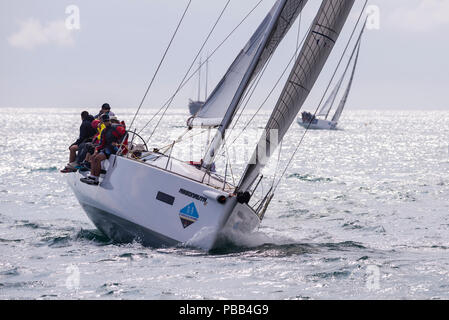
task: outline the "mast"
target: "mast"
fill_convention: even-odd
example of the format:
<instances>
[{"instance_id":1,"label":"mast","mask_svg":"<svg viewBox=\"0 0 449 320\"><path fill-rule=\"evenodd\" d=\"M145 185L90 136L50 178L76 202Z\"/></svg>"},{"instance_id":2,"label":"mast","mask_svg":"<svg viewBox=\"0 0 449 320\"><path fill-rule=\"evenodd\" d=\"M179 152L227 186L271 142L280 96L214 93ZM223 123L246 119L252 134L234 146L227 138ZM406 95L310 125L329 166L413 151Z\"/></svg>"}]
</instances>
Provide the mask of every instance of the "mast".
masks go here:
<instances>
[{"instance_id":1,"label":"mast","mask_svg":"<svg viewBox=\"0 0 449 320\"><path fill-rule=\"evenodd\" d=\"M271 22L264 37L262 45L258 49L254 59L246 72L240 85L222 121L215 137L214 137L204 160L204 167L209 168L212 164L216 156L216 152L220 149L225 137L225 131L229 128L237 108L250 81L257 65L257 63L262 54L272 29L273 29L287 1L284 0L280 2L278 7L274 14L275 18Z\"/></svg>"},{"instance_id":2,"label":"mast","mask_svg":"<svg viewBox=\"0 0 449 320\"><path fill-rule=\"evenodd\" d=\"M201 99L201 70L202 62L200 57L199 61L199 65L198 78L198 100L196 101L200 101Z\"/></svg>"},{"instance_id":3,"label":"mast","mask_svg":"<svg viewBox=\"0 0 449 320\"><path fill-rule=\"evenodd\" d=\"M206 71L205 88L205 100L203 101L206 101L208 96L208 81L209 65L209 58L207 58L206 63Z\"/></svg>"},{"instance_id":4,"label":"mast","mask_svg":"<svg viewBox=\"0 0 449 320\"><path fill-rule=\"evenodd\" d=\"M198 114L198 118L214 118L219 120L217 133L213 139L204 158L204 165L207 169L212 165L213 161L225 138L225 132L229 127L238 109L243 96L251 82L260 71L266 64L300 13L308 0L278 0L268 15L259 27L245 48L238 56L233 63L224 77L208 99L203 107Z\"/></svg>"},{"instance_id":5,"label":"mast","mask_svg":"<svg viewBox=\"0 0 449 320\"><path fill-rule=\"evenodd\" d=\"M274 152L277 146L283 139L304 103L320 74L337 40L354 4L354 0L323 0L320 8L315 18L309 33L280 97L266 126L265 133L258 144L251 160L247 167L238 187L238 192L245 192L249 190L265 165L268 160Z\"/></svg>"}]
</instances>

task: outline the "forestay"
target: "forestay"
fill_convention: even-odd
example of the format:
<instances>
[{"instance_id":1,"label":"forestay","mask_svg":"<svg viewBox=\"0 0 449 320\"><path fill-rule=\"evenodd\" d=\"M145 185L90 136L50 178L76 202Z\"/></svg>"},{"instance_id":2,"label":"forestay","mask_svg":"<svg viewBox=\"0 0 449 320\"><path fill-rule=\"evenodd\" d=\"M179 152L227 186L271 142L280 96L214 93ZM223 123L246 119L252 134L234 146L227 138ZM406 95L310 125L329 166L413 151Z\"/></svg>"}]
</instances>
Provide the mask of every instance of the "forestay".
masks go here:
<instances>
[{"instance_id":1,"label":"forestay","mask_svg":"<svg viewBox=\"0 0 449 320\"><path fill-rule=\"evenodd\" d=\"M216 127L220 125L238 90L241 85L247 86L256 76L262 69L268 61L300 13L308 0L278 0L274 6L253 35L250 40L236 58L222 79L209 97L204 105L195 116L189 119L188 126L212 127ZM242 83L248 70L256 59L257 64L246 84ZM264 46L261 56L257 56L259 49ZM281 10L280 16L275 14ZM268 33L270 38L265 37Z\"/></svg>"},{"instance_id":2,"label":"forestay","mask_svg":"<svg viewBox=\"0 0 449 320\"><path fill-rule=\"evenodd\" d=\"M262 137L255 151L251 162L247 167L238 188L241 193L249 190L265 165L268 159L274 152L278 144L284 137L304 103L323 68L335 44L353 6L355 0L323 0L322 4L312 25L311 29L303 46L281 95L267 124L265 133ZM277 137L272 136L274 133Z\"/></svg>"}]
</instances>

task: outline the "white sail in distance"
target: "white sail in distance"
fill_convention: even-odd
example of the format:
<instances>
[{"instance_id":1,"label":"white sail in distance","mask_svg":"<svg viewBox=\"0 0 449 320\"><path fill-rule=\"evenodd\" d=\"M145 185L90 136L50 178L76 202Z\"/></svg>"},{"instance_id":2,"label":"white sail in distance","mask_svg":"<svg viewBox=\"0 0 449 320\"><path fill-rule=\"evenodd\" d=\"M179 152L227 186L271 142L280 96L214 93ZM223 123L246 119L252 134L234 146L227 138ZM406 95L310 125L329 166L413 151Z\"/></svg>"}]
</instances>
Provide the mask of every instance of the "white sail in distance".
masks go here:
<instances>
[{"instance_id":1,"label":"white sail in distance","mask_svg":"<svg viewBox=\"0 0 449 320\"><path fill-rule=\"evenodd\" d=\"M344 79L344 75L343 75L331 93L320 111L317 115L317 116L322 117L326 117L327 120L327 118L334 103L342 84Z\"/></svg>"},{"instance_id":2,"label":"white sail in distance","mask_svg":"<svg viewBox=\"0 0 449 320\"><path fill-rule=\"evenodd\" d=\"M236 93L241 85L247 86L263 68L270 58L306 4L308 0L278 0L251 38L244 48L238 55L222 79L197 114L188 121L188 126L209 127L216 127L220 125L231 104L235 97ZM255 68L246 84L242 83L247 71L254 62L255 58L258 60ZM256 56L261 46L265 46L260 56ZM266 37L267 33L271 35L267 41ZM275 14L281 10L280 16Z\"/></svg>"},{"instance_id":3,"label":"white sail in distance","mask_svg":"<svg viewBox=\"0 0 449 320\"><path fill-rule=\"evenodd\" d=\"M266 126L265 133L258 144L251 160L247 167L238 187L239 192L245 192L249 190L259 175L262 169L275 150L278 144L284 137L304 103L320 74L337 40L354 4L354 0L323 0L320 8L314 20L310 31L298 57L291 73L278 101ZM278 136L272 138L273 134Z\"/></svg>"},{"instance_id":4,"label":"white sail in distance","mask_svg":"<svg viewBox=\"0 0 449 320\"><path fill-rule=\"evenodd\" d=\"M347 87L340 102L335 114L334 115L332 121L334 122L338 122L342 114L347 102L349 94L351 90L359 57L361 44L361 37L363 33L364 29L363 27L360 37L357 42L356 47L357 52L355 58L353 67L350 79Z\"/></svg>"},{"instance_id":5,"label":"white sail in distance","mask_svg":"<svg viewBox=\"0 0 449 320\"><path fill-rule=\"evenodd\" d=\"M349 82L339 106L336 111L332 120L334 122L338 122L344 109L345 105L351 89L354 77L359 55L359 51L362 37L365 29L366 22L361 30L358 38L342 76L332 92L321 110L317 116L323 116L327 119L335 102L335 100L340 90L344 80L345 79L350 66L354 60L354 63L352 71ZM355 55L355 60L353 59Z\"/></svg>"}]
</instances>

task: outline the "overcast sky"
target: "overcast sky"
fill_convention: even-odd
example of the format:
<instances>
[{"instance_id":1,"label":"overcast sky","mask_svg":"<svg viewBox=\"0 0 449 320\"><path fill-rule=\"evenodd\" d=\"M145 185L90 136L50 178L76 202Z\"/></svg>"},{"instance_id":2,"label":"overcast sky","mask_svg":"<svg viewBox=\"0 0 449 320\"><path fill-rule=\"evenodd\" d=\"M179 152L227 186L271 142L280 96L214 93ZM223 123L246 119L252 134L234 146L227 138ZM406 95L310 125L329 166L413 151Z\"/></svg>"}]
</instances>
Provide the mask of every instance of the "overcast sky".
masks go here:
<instances>
[{"instance_id":1,"label":"overcast sky","mask_svg":"<svg viewBox=\"0 0 449 320\"><path fill-rule=\"evenodd\" d=\"M0 0L0 107L66 107L95 108L107 101L114 107L137 108L188 1L184 0L75 0L65 1L43 0ZM449 0L372 0L368 3L380 8L380 29L366 31L353 91L348 103L352 109L449 109L447 92L449 88ZM159 107L174 92L227 0L193 0L192 4L144 107ZM211 60L208 86L211 91L272 6L275 0L265 0ZM232 0L206 48L203 56L211 52L260 0ZM266 74L258 98L263 101L263 96L277 80L294 50L296 43L298 24L279 49ZM362 0L357 0L352 15L327 66L308 103L316 101L322 93L361 8ZM174 108L185 108L188 98L197 98L197 77L185 87L174 103ZM310 0L302 18L302 35L314 16L321 1ZM79 30L72 10L65 11L72 4L79 9ZM67 21L75 28L70 31L67 27ZM256 98L251 107L259 107Z\"/></svg>"}]
</instances>

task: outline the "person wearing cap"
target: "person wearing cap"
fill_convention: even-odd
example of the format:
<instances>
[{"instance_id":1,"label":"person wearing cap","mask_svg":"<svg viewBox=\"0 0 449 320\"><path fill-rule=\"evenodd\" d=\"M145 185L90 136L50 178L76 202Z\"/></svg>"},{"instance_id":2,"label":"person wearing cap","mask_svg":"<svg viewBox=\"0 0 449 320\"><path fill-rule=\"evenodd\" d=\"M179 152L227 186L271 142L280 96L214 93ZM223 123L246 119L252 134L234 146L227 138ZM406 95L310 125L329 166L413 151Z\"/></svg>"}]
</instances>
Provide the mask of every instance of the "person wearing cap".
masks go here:
<instances>
[{"instance_id":1,"label":"person wearing cap","mask_svg":"<svg viewBox=\"0 0 449 320\"><path fill-rule=\"evenodd\" d=\"M115 115L111 116L109 113L110 119L112 124L120 124L120 122L116 116Z\"/></svg>"},{"instance_id":2,"label":"person wearing cap","mask_svg":"<svg viewBox=\"0 0 449 320\"><path fill-rule=\"evenodd\" d=\"M69 158L69 162L65 168L60 172L65 173L72 172L76 171L76 167L80 164L76 161L77 153L78 151L83 148L85 143L92 139L95 134L95 129L92 128L91 124L94 119L95 118L86 111L83 111L81 114L82 123L80 127L80 132L79 137L69 148L70 153Z\"/></svg>"},{"instance_id":3,"label":"person wearing cap","mask_svg":"<svg viewBox=\"0 0 449 320\"><path fill-rule=\"evenodd\" d=\"M107 114L111 117L116 115L111 111L111 108L109 104L108 103L104 103L106 104L103 104L99 113L95 117L95 119L100 119L103 114Z\"/></svg>"},{"instance_id":4,"label":"person wearing cap","mask_svg":"<svg viewBox=\"0 0 449 320\"><path fill-rule=\"evenodd\" d=\"M110 118L108 114L104 114L101 116L101 120L105 126L105 128L101 134L100 145L96 149L94 154L91 159L91 173L89 177L80 179L81 182L92 185L99 185L99 178L101 171L101 163L112 155L117 153L121 140L126 133L126 129L121 125L113 125Z\"/></svg>"}]
</instances>

